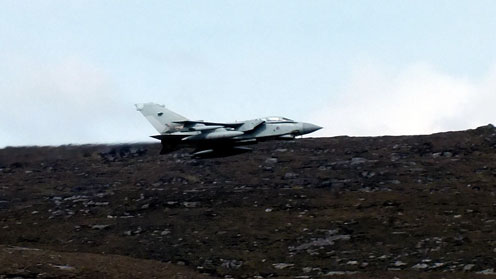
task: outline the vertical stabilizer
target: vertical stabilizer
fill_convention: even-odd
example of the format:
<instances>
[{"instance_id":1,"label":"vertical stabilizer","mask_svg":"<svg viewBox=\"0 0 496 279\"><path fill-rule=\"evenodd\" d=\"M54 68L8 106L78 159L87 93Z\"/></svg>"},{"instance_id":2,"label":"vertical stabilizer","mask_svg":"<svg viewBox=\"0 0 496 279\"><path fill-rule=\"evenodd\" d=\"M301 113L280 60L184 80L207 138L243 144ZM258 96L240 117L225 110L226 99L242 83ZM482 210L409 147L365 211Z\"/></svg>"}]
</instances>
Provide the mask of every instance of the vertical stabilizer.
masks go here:
<instances>
[{"instance_id":1,"label":"vertical stabilizer","mask_svg":"<svg viewBox=\"0 0 496 279\"><path fill-rule=\"evenodd\" d=\"M179 124L172 123L178 121L184 121L188 120L188 119L172 111L168 110L165 106L153 103L145 103L141 104L137 104L135 105L138 111L140 111L147 119L159 133L163 133L168 131L174 129L174 127L179 126Z\"/></svg>"}]
</instances>

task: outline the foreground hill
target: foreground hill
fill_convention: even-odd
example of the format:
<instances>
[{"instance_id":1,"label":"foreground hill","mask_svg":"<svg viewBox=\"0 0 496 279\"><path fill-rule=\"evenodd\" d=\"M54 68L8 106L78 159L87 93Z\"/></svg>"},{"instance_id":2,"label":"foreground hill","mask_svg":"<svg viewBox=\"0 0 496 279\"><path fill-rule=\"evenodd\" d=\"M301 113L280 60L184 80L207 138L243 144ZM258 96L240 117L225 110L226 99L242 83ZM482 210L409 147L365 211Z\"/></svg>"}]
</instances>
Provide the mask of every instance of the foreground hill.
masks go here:
<instances>
[{"instance_id":1,"label":"foreground hill","mask_svg":"<svg viewBox=\"0 0 496 279\"><path fill-rule=\"evenodd\" d=\"M256 146L254 152L231 157L211 159L192 159L185 153L158 155L160 147L157 143L120 146L78 146L6 148L0 150L0 278L113 278L197 278L218 277L253 278L314 278L332 276L338 278L488 278L496 276L496 129L490 125L473 130L420 136L384 137L339 137L263 143Z\"/></svg>"}]
</instances>

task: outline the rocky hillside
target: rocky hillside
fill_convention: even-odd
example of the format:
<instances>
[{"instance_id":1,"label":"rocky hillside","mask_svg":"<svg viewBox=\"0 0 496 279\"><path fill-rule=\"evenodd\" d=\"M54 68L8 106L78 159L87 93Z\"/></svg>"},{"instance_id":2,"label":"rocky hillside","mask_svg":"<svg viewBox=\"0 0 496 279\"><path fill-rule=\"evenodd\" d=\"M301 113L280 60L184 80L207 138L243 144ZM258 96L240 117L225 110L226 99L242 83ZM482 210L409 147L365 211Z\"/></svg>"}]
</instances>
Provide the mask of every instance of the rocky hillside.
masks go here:
<instances>
[{"instance_id":1,"label":"rocky hillside","mask_svg":"<svg viewBox=\"0 0 496 279\"><path fill-rule=\"evenodd\" d=\"M489 125L472 130L421 136L386 137L340 137L261 143L252 152L224 158L192 159L184 151L158 156L160 146L156 144L6 148L0 150L0 278L255 278L496 278L496 129Z\"/></svg>"}]
</instances>

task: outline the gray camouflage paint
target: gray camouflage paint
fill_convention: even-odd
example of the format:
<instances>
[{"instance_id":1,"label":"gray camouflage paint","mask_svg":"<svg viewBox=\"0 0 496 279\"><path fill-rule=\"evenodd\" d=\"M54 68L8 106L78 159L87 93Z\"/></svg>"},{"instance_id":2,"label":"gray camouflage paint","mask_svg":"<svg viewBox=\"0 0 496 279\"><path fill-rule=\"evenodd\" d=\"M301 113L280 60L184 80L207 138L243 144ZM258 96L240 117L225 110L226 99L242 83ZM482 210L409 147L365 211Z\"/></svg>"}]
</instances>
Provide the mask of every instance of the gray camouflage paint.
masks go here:
<instances>
[{"instance_id":1,"label":"gray camouflage paint","mask_svg":"<svg viewBox=\"0 0 496 279\"><path fill-rule=\"evenodd\" d=\"M184 117L166 108L165 106L153 103L144 103L142 104L136 104L136 107L160 134L151 137L161 140L162 148L161 154L167 153L183 147L195 147L194 155L202 155L221 150L232 149L237 149L240 145L254 144L260 141L283 139L294 139L296 136L311 133L320 129L321 127L310 123L298 122L282 117L275 116L230 123L221 123L201 121L191 121Z\"/></svg>"}]
</instances>

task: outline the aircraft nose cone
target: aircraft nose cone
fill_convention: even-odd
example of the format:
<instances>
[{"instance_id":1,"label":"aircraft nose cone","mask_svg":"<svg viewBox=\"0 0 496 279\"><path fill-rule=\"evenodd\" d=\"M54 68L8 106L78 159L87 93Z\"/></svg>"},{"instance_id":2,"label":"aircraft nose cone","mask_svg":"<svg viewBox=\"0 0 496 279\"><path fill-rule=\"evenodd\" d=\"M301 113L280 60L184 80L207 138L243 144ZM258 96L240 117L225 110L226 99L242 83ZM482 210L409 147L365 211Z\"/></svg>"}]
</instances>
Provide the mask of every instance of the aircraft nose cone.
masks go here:
<instances>
[{"instance_id":1,"label":"aircraft nose cone","mask_svg":"<svg viewBox=\"0 0 496 279\"><path fill-rule=\"evenodd\" d=\"M309 123L303 123L302 128L302 134L306 134L311 133L320 129L323 129L320 126Z\"/></svg>"}]
</instances>

